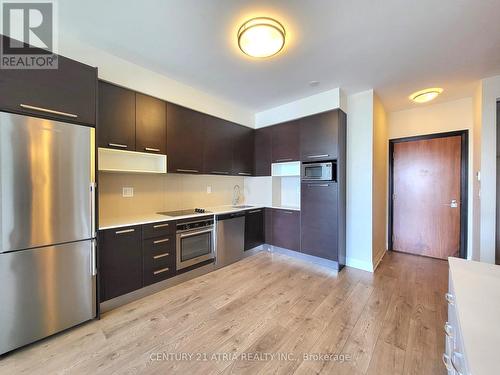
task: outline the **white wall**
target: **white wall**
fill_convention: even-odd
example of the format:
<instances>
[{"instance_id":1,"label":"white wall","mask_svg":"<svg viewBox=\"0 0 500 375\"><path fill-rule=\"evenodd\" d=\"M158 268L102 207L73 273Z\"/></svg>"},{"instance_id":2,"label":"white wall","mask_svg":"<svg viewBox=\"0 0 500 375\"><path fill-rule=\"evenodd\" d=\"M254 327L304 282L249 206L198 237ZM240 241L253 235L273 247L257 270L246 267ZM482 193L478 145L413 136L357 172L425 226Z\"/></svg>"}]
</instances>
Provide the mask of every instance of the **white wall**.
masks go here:
<instances>
[{"instance_id":1,"label":"white wall","mask_svg":"<svg viewBox=\"0 0 500 375\"><path fill-rule=\"evenodd\" d=\"M268 126L279 123L338 108L342 108L345 98L338 87L337 88L314 95L276 107L255 114L255 127L258 128Z\"/></svg>"},{"instance_id":2,"label":"white wall","mask_svg":"<svg viewBox=\"0 0 500 375\"><path fill-rule=\"evenodd\" d=\"M481 81L481 132L481 174L480 217L480 260L484 262L495 263L496 201L496 140L497 124L496 103L500 96L500 76L486 78Z\"/></svg>"},{"instance_id":3,"label":"white wall","mask_svg":"<svg viewBox=\"0 0 500 375\"><path fill-rule=\"evenodd\" d=\"M149 70L86 44L71 35L65 33L59 36L59 50L60 54L98 68L99 78L155 97L209 114L245 125L250 127L254 127L254 112L225 100L215 97L195 88L169 78L164 75Z\"/></svg>"},{"instance_id":4,"label":"white wall","mask_svg":"<svg viewBox=\"0 0 500 375\"><path fill-rule=\"evenodd\" d=\"M373 89L356 94L347 97L347 213L346 222L347 226L346 241L347 245L346 264L350 266L371 271L373 270L372 246L372 215L373 207L372 203L373 171Z\"/></svg>"},{"instance_id":5,"label":"white wall","mask_svg":"<svg viewBox=\"0 0 500 375\"><path fill-rule=\"evenodd\" d=\"M373 125L373 189L372 193L373 197L372 236L372 256L374 268L376 267L384 255L387 249L387 229L388 207L387 203L388 195L388 122L386 112L379 98L374 94Z\"/></svg>"},{"instance_id":6,"label":"white wall","mask_svg":"<svg viewBox=\"0 0 500 375\"><path fill-rule=\"evenodd\" d=\"M468 238L467 244L468 250L468 259L477 259L479 250L474 244L478 234L473 232L473 226L474 210L479 209L478 204L478 196L474 197L474 193L478 194L478 191L474 189L474 176L477 169L474 169L475 164L473 158L475 145L477 146L474 140L474 104L472 98L465 98L457 100L435 104L430 104L418 107L412 109L389 113L389 139L393 139L405 137L439 133L461 130L469 130L469 153L468 157L469 169L468 182L469 180L468 203L468 222L467 226Z\"/></svg>"},{"instance_id":7,"label":"white wall","mask_svg":"<svg viewBox=\"0 0 500 375\"><path fill-rule=\"evenodd\" d=\"M470 259L477 261L480 260L480 194L481 182L477 176L481 169L481 140L482 102L482 83L480 82L477 86L475 91L473 105L474 117L473 140L472 138L473 147L472 151L473 167L472 194L472 204L473 208L472 217L472 237L471 241L473 252L472 250Z\"/></svg>"}]
</instances>

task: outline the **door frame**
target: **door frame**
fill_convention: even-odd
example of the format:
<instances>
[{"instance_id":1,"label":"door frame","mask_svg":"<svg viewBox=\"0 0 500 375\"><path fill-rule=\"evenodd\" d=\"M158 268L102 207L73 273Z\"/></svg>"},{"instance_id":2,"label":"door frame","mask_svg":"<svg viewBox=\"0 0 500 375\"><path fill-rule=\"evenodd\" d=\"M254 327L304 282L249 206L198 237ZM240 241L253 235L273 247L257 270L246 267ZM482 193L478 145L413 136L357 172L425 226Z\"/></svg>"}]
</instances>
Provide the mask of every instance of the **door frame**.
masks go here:
<instances>
[{"instance_id":1,"label":"door frame","mask_svg":"<svg viewBox=\"0 0 500 375\"><path fill-rule=\"evenodd\" d=\"M388 249L393 251L393 212L394 176L394 145L398 143L415 141L449 137L454 136L461 136L461 156L460 189L461 210L460 217L460 231L459 254L460 258L466 259L468 251L467 244L468 235L467 231L468 221L468 173L469 167L468 163L469 137L469 130L461 130L448 132L407 137L392 139L389 140L389 177L388 200Z\"/></svg>"}]
</instances>

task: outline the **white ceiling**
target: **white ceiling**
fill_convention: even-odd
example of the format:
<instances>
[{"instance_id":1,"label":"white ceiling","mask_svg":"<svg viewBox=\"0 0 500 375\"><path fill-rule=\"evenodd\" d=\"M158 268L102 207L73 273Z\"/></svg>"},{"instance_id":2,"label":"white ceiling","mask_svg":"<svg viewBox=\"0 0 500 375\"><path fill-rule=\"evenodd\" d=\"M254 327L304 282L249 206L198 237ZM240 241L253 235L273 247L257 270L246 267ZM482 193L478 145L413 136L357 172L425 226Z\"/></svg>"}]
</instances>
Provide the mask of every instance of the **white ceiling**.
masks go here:
<instances>
[{"instance_id":1,"label":"white ceiling","mask_svg":"<svg viewBox=\"0 0 500 375\"><path fill-rule=\"evenodd\" d=\"M60 32L70 32L91 45L219 97L236 103L255 112L337 87L352 93L372 88L378 93L387 110L392 111L412 107L406 98L411 92L430 86L442 86L445 90L441 101L470 95L475 80L500 73L500 0L277 0L271 1L251 0L65 0L59 2ZM287 45L281 55L265 60L255 60L247 57L238 50L235 35L240 24L248 18L260 15L275 17L286 26L288 36ZM321 83L311 88L308 83L315 80Z\"/></svg>"}]
</instances>

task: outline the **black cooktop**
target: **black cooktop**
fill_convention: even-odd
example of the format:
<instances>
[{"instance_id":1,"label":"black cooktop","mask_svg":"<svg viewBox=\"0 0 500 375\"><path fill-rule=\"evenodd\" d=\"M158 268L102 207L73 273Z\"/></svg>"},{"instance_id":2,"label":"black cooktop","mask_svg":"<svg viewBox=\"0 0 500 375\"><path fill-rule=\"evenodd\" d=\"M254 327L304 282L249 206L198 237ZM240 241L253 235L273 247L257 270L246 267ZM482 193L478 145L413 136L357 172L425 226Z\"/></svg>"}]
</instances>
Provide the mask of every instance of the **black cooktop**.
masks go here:
<instances>
[{"instance_id":1,"label":"black cooktop","mask_svg":"<svg viewBox=\"0 0 500 375\"><path fill-rule=\"evenodd\" d=\"M196 214L204 214L211 213L211 212L201 208L195 208L193 209L188 209L172 211L160 212L158 214L175 217L176 216L182 216Z\"/></svg>"}]
</instances>

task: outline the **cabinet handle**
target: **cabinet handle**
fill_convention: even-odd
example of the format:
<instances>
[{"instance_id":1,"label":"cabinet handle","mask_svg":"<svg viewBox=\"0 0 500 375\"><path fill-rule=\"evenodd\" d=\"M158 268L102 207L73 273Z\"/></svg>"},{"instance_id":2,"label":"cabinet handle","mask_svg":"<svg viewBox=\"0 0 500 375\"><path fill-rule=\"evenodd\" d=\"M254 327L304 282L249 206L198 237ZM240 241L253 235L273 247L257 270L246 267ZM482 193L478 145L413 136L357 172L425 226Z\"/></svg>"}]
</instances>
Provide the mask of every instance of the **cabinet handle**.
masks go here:
<instances>
[{"instance_id":1,"label":"cabinet handle","mask_svg":"<svg viewBox=\"0 0 500 375\"><path fill-rule=\"evenodd\" d=\"M165 272L169 271L169 268L167 267L162 269L161 269L153 272L153 275L155 275Z\"/></svg>"},{"instance_id":2,"label":"cabinet handle","mask_svg":"<svg viewBox=\"0 0 500 375\"><path fill-rule=\"evenodd\" d=\"M286 158L284 159L277 159L276 162L284 162L290 161L294 160L290 158Z\"/></svg>"},{"instance_id":3,"label":"cabinet handle","mask_svg":"<svg viewBox=\"0 0 500 375\"><path fill-rule=\"evenodd\" d=\"M162 239L153 241L153 244L157 244L167 242L169 241L169 238L164 238L166 239Z\"/></svg>"},{"instance_id":4,"label":"cabinet handle","mask_svg":"<svg viewBox=\"0 0 500 375\"><path fill-rule=\"evenodd\" d=\"M316 155L307 155L307 158L319 158L331 156L328 154L318 154Z\"/></svg>"},{"instance_id":5,"label":"cabinet handle","mask_svg":"<svg viewBox=\"0 0 500 375\"><path fill-rule=\"evenodd\" d=\"M262 211L262 209L258 209L258 210L247 211L250 213L258 213Z\"/></svg>"},{"instance_id":6,"label":"cabinet handle","mask_svg":"<svg viewBox=\"0 0 500 375\"><path fill-rule=\"evenodd\" d=\"M229 172L223 171L212 171L209 173L216 174L222 174L226 175L230 173Z\"/></svg>"},{"instance_id":7,"label":"cabinet handle","mask_svg":"<svg viewBox=\"0 0 500 375\"><path fill-rule=\"evenodd\" d=\"M193 169L176 169L177 172L186 172L197 173L200 171Z\"/></svg>"},{"instance_id":8,"label":"cabinet handle","mask_svg":"<svg viewBox=\"0 0 500 375\"><path fill-rule=\"evenodd\" d=\"M308 184L308 187L327 187L330 185L328 184Z\"/></svg>"},{"instance_id":9,"label":"cabinet handle","mask_svg":"<svg viewBox=\"0 0 500 375\"><path fill-rule=\"evenodd\" d=\"M108 146L112 147L123 148L128 148L128 145L122 144L112 143L108 143Z\"/></svg>"},{"instance_id":10,"label":"cabinet handle","mask_svg":"<svg viewBox=\"0 0 500 375\"><path fill-rule=\"evenodd\" d=\"M168 227L169 225L169 223L163 223L165 224L161 224L153 225L153 229L161 228L164 227Z\"/></svg>"},{"instance_id":11,"label":"cabinet handle","mask_svg":"<svg viewBox=\"0 0 500 375\"><path fill-rule=\"evenodd\" d=\"M293 212L291 211L279 210L283 213L288 214L293 214Z\"/></svg>"},{"instance_id":12,"label":"cabinet handle","mask_svg":"<svg viewBox=\"0 0 500 375\"><path fill-rule=\"evenodd\" d=\"M153 259L158 259L171 255L168 253L164 253L154 256L153 255Z\"/></svg>"},{"instance_id":13,"label":"cabinet handle","mask_svg":"<svg viewBox=\"0 0 500 375\"><path fill-rule=\"evenodd\" d=\"M135 232L135 229L128 229L124 230L116 231L115 234L122 234Z\"/></svg>"},{"instance_id":14,"label":"cabinet handle","mask_svg":"<svg viewBox=\"0 0 500 375\"><path fill-rule=\"evenodd\" d=\"M152 148L146 147L144 149L145 151L156 152L160 152L160 149L156 148Z\"/></svg>"},{"instance_id":15,"label":"cabinet handle","mask_svg":"<svg viewBox=\"0 0 500 375\"><path fill-rule=\"evenodd\" d=\"M60 111L33 106L25 104L20 104L20 107L27 109L34 110L42 112L54 114L68 117L72 118L76 118L78 117L76 114L68 113Z\"/></svg>"},{"instance_id":16,"label":"cabinet handle","mask_svg":"<svg viewBox=\"0 0 500 375\"><path fill-rule=\"evenodd\" d=\"M238 175L249 176L250 176L253 174L244 172L239 172Z\"/></svg>"},{"instance_id":17,"label":"cabinet handle","mask_svg":"<svg viewBox=\"0 0 500 375\"><path fill-rule=\"evenodd\" d=\"M455 297L450 293L446 293L445 296L445 298L449 305L454 305Z\"/></svg>"}]
</instances>

